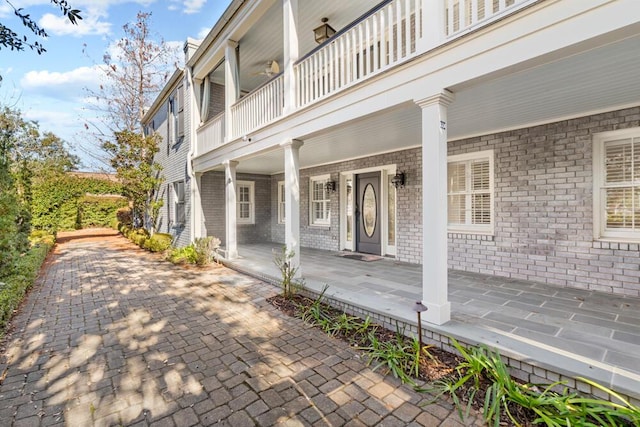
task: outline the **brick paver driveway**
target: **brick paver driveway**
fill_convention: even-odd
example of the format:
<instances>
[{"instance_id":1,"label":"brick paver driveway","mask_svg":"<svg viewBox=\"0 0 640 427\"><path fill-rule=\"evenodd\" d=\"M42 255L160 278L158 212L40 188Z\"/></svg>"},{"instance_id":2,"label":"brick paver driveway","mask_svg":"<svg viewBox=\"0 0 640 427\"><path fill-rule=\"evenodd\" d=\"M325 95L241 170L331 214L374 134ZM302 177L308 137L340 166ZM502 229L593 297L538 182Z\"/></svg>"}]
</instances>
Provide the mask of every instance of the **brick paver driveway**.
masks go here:
<instances>
[{"instance_id":1,"label":"brick paver driveway","mask_svg":"<svg viewBox=\"0 0 640 427\"><path fill-rule=\"evenodd\" d=\"M63 239L44 268L40 278L14 322L14 332L7 337L0 365L0 425L156 425L160 426L223 425L239 426L262 425L460 425L458 416L446 402L425 406L428 397L370 370L354 350L295 319L287 317L264 301L278 289L221 267L199 270L176 267L140 250L112 232L102 230L79 233L74 239ZM86 233L102 234L91 238Z\"/></svg>"}]
</instances>

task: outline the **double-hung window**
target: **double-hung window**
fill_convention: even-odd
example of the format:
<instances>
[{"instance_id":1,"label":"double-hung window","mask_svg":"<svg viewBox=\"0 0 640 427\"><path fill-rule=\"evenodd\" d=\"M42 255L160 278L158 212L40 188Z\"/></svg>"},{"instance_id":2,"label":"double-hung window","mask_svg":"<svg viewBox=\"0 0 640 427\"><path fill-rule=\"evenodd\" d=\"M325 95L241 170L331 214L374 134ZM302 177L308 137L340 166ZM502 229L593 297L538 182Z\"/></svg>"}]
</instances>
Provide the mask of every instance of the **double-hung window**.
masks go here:
<instances>
[{"instance_id":1,"label":"double-hung window","mask_svg":"<svg viewBox=\"0 0 640 427\"><path fill-rule=\"evenodd\" d=\"M278 183L278 223L282 224L286 222L285 210L286 206L285 201L286 192L285 194L285 185L283 180Z\"/></svg>"},{"instance_id":2,"label":"double-hung window","mask_svg":"<svg viewBox=\"0 0 640 427\"><path fill-rule=\"evenodd\" d=\"M325 185L330 178L330 175L314 176L310 178L310 225L326 226L330 225L330 197Z\"/></svg>"},{"instance_id":3,"label":"double-hung window","mask_svg":"<svg viewBox=\"0 0 640 427\"><path fill-rule=\"evenodd\" d=\"M493 149L479 152L452 156L448 158L447 190L448 194L448 228L450 232L493 234L493 199L494 177L493 162L494 156Z\"/></svg>"},{"instance_id":4,"label":"double-hung window","mask_svg":"<svg viewBox=\"0 0 640 427\"><path fill-rule=\"evenodd\" d=\"M183 225L185 222L185 188L184 181L178 181L173 183L174 216L175 220L175 225Z\"/></svg>"},{"instance_id":5,"label":"double-hung window","mask_svg":"<svg viewBox=\"0 0 640 427\"><path fill-rule=\"evenodd\" d=\"M237 205L236 219L238 224L254 224L254 182L250 181L237 181L236 191Z\"/></svg>"},{"instance_id":6,"label":"double-hung window","mask_svg":"<svg viewBox=\"0 0 640 427\"><path fill-rule=\"evenodd\" d=\"M607 132L594 135L594 154L593 158L594 182L594 238L599 238L623 241L640 241L640 127L628 130Z\"/></svg>"}]
</instances>

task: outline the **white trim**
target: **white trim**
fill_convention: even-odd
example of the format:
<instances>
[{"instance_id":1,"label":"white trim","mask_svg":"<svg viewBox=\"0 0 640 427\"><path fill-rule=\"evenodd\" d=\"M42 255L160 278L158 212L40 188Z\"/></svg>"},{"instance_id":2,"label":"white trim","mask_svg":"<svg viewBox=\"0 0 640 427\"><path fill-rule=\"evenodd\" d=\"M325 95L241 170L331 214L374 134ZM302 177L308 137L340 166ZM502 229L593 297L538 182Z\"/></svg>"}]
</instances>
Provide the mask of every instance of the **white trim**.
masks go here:
<instances>
[{"instance_id":1,"label":"white trim","mask_svg":"<svg viewBox=\"0 0 640 427\"><path fill-rule=\"evenodd\" d=\"M327 197L322 200L326 202L326 213L327 218L323 220L316 220L314 217L314 212L313 205L314 201L313 197L314 189L314 182L322 182L324 186L324 184L331 179L330 174L323 174L309 177L309 226L318 227L327 227L331 225L331 204L330 195L323 188L323 194Z\"/></svg>"},{"instance_id":2,"label":"white trim","mask_svg":"<svg viewBox=\"0 0 640 427\"><path fill-rule=\"evenodd\" d=\"M255 182L251 181L242 181L238 180L236 183L236 188L237 200L236 202L238 206L236 216L236 220L237 224L255 224ZM240 187L249 187L249 218L240 218L241 212L240 205L248 203L240 201Z\"/></svg>"},{"instance_id":3,"label":"white trim","mask_svg":"<svg viewBox=\"0 0 640 427\"><path fill-rule=\"evenodd\" d=\"M278 224L285 224L286 222L285 209L286 211L286 203L282 199L285 194L284 185L285 187L285 181L278 181L277 185L278 189L277 194L278 192L277 205L277 220Z\"/></svg>"},{"instance_id":4,"label":"white trim","mask_svg":"<svg viewBox=\"0 0 640 427\"><path fill-rule=\"evenodd\" d=\"M605 143L627 138L640 138L640 127L597 133L593 135L593 165L592 163L593 183L592 191L593 197L593 234L594 240L599 240L613 242L635 243L640 242L640 230L636 231L627 229L613 230L606 230L605 209L605 201L602 194L605 179L604 174L604 169L605 147Z\"/></svg>"},{"instance_id":5,"label":"white trim","mask_svg":"<svg viewBox=\"0 0 640 427\"><path fill-rule=\"evenodd\" d=\"M489 159L489 183L490 205L490 225L459 224L448 224L447 229L447 233L477 234L482 235L494 235L495 209L495 173L494 166L495 158L494 149L486 150L448 156L447 159L447 167L450 163L467 162L474 160L480 160Z\"/></svg>"},{"instance_id":6,"label":"white trim","mask_svg":"<svg viewBox=\"0 0 640 427\"><path fill-rule=\"evenodd\" d=\"M355 213L352 217L352 239L350 242L346 240L346 182L350 177L353 181L354 199L358 196L355 193L355 183L356 175L371 172L380 172L380 197L382 202L381 209L381 255L397 256L397 245L388 245L388 238L388 176L396 173L397 169L397 164L386 164L386 165L363 168L340 172L340 195L340 249L355 251L356 222ZM396 200L396 243L397 241L397 198Z\"/></svg>"}]
</instances>

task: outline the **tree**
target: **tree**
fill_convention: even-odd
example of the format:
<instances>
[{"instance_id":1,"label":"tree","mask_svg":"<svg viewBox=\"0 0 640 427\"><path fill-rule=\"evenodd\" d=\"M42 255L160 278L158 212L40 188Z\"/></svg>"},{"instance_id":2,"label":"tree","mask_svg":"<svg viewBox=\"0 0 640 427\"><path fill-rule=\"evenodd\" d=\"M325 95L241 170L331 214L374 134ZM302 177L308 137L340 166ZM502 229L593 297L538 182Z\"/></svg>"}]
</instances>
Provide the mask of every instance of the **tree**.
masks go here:
<instances>
[{"instance_id":1,"label":"tree","mask_svg":"<svg viewBox=\"0 0 640 427\"><path fill-rule=\"evenodd\" d=\"M103 57L104 71L106 80L98 92L89 92L98 102L98 109L102 114L102 126L93 126L99 129L106 128L109 132L102 136L102 140L110 138L113 133L125 130L142 133L141 121L146 108L150 106L163 87L175 67L176 49L167 44L161 37L156 42L150 27L151 13L138 12L135 22L123 25L123 37L114 44L113 54L106 52Z\"/></svg>"},{"instance_id":2,"label":"tree","mask_svg":"<svg viewBox=\"0 0 640 427\"><path fill-rule=\"evenodd\" d=\"M160 38L156 42L150 28L151 13L138 12L135 23L129 23L123 26L124 36L115 43L114 54L106 53L103 58L106 82L97 93L93 93L103 114L102 126L94 126L98 129L105 128L109 131L99 136L102 148L110 157L109 163L116 172L123 185L125 194L132 201L134 209L134 224L141 226L146 218L151 217L151 226L158 207L153 205L154 196L162 182L159 166L153 164L154 155L158 150L159 136L145 136L141 123L146 108L151 105L164 86L175 66L172 60L177 57L176 50L167 44Z\"/></svg>"},{"instance_id":3,"label":"tree","mask_svg":"<svg viewBox=\"0 0 640 427\"><path fill-rule=\"evenodd\" d=\"M162 181L160 177L161 166L153 162L154 155L158 152L158 134L147 136L128 130L124 130L115 133L115 142L104 142L103 147L111 156L111 166L115 169L123 188L123 195L132 200L134 225L141 226L144 222L145 217L151 209L151 203Z\"/></svg>"},{"instance_id":4,"label":"tree","mask_svg":"<svg viewBox=\"0 0 640 427\"><path fill-rule=\"evenodd\" d=\"M10 28L0 23L0 46L14 50L21 51L28 47L33 50L36 50L39 55L46 51L43 45L37 41L31 43L26 36L20 36ZM13 9L14 13L21 21L23 26L30 30L35 35L41 37L47 37L48 35L45 30L38 25L22 8L17 8L8 0L4 1ZM50 0L51 3L59 7L63 15L67 17L72 24L77 24L78 20L82 19L80 10L73 9L68 4L66 0Z\"/></svg>"}]
</instances>

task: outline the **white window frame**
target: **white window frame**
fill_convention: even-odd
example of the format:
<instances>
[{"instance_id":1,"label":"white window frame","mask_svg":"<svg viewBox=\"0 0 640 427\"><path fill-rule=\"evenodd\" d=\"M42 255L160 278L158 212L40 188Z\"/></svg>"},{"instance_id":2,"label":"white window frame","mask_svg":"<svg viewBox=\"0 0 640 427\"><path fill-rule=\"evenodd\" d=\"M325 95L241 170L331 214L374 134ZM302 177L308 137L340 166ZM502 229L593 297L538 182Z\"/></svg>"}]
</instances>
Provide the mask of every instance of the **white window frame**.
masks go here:
<instances>
[{"instance_id":1,"label":"white window frame","mask_svg":"<svg viewBox=\"0 0 640 427\"><path fill-rule=\"evenodd\" d=\"M630 129L613 131L594 134L593 139L593 227L594 239L599 240L621 242L640 242L640 225L637 230L629 229L607 229L606 224L606 198L604 195L604 190L607 186L605 180L605 147L608 143L612 143L624 139L640 139L640 127ZM634 187L640 187L640 179L635 179L631 186Z\"/></svg>"},{"instance_id":2,"label":"white window frame","mask_svg":"<svg viewBox=\"0 0 640 427\"><path fill-rule=\"evenodd\" d=\"M172 187L173 193L173 210L175 221L174 226L181 226L185 224L186 220L186 206L185 202L186 192L185 182L181 180L173 183ZM178 191L178 186L182 184L182 197L180 197L180 193ZM180 210L182 210L182 215L179 214Z\"/></svg>"},{"instance_id":3,"label":"white window frame","mask_svg":"<svg viewBox=\"0 0 640 427\"><path fill-rule=\"evenodd\" d=\"M495 203L495 193L494 154L494 150L485 150L483 151L475 152L456 155L448 156L447 161L447 166L452 163L465 163L469 165L474 161L485 160L489 160L489 184L490 206L490 224L471 224L468 218L466 224L448 224L448 232L453 233L478 234L483 235L494 235ZM467 171L466 176L465 193L469 206L472 193L469 189L470 187L470 175ZM447 198L449 197L448 188L447 190ZM468 167L464 170L469 171Z\"/></svg>"},{"instance_id":4,"label":"white window frame","mask_svg":"<svg viewBox=\"0 0 640 427\"><path fill-rule=\"evenodd\" d=\"M285 185L284 181L279 181L278 184L278 224L285 224L286 220L286 214L285 189Z\"/></svg>"},{"instance_id":5,"label":"white window frame","mask_svg":"<svg viewBox=\"0 0 640 427\"><path fill-rule=\"evenodd\" d=\"M255 224L255 182L251 181L236 181L236 195L237 199L236 204L237 204L236 213L236 220L237 224ZM247 187L249 190L249 201L241 201L241 193L240 189L243 187ZM249 218L241 218L241 205L245 204L249 204Z\"/></svg>"},{"instance_id":6,"label":"white window frame","mask_svg":"<svg viewBox=\"0 0 640 427\"><path fill-rule=\"evenodd\" d=\"M325 185L330 179L330 174L314 176L309 178L309 223L311 226L326 227L331 225L331 204L330 195L327 191ZM314 210L314 203L324 203L325 219L320 219L322 220L315 219ZM314 184L320 182L323 184L323 193L324 199L314 200Z\"/></svg>"}]
</instances>

